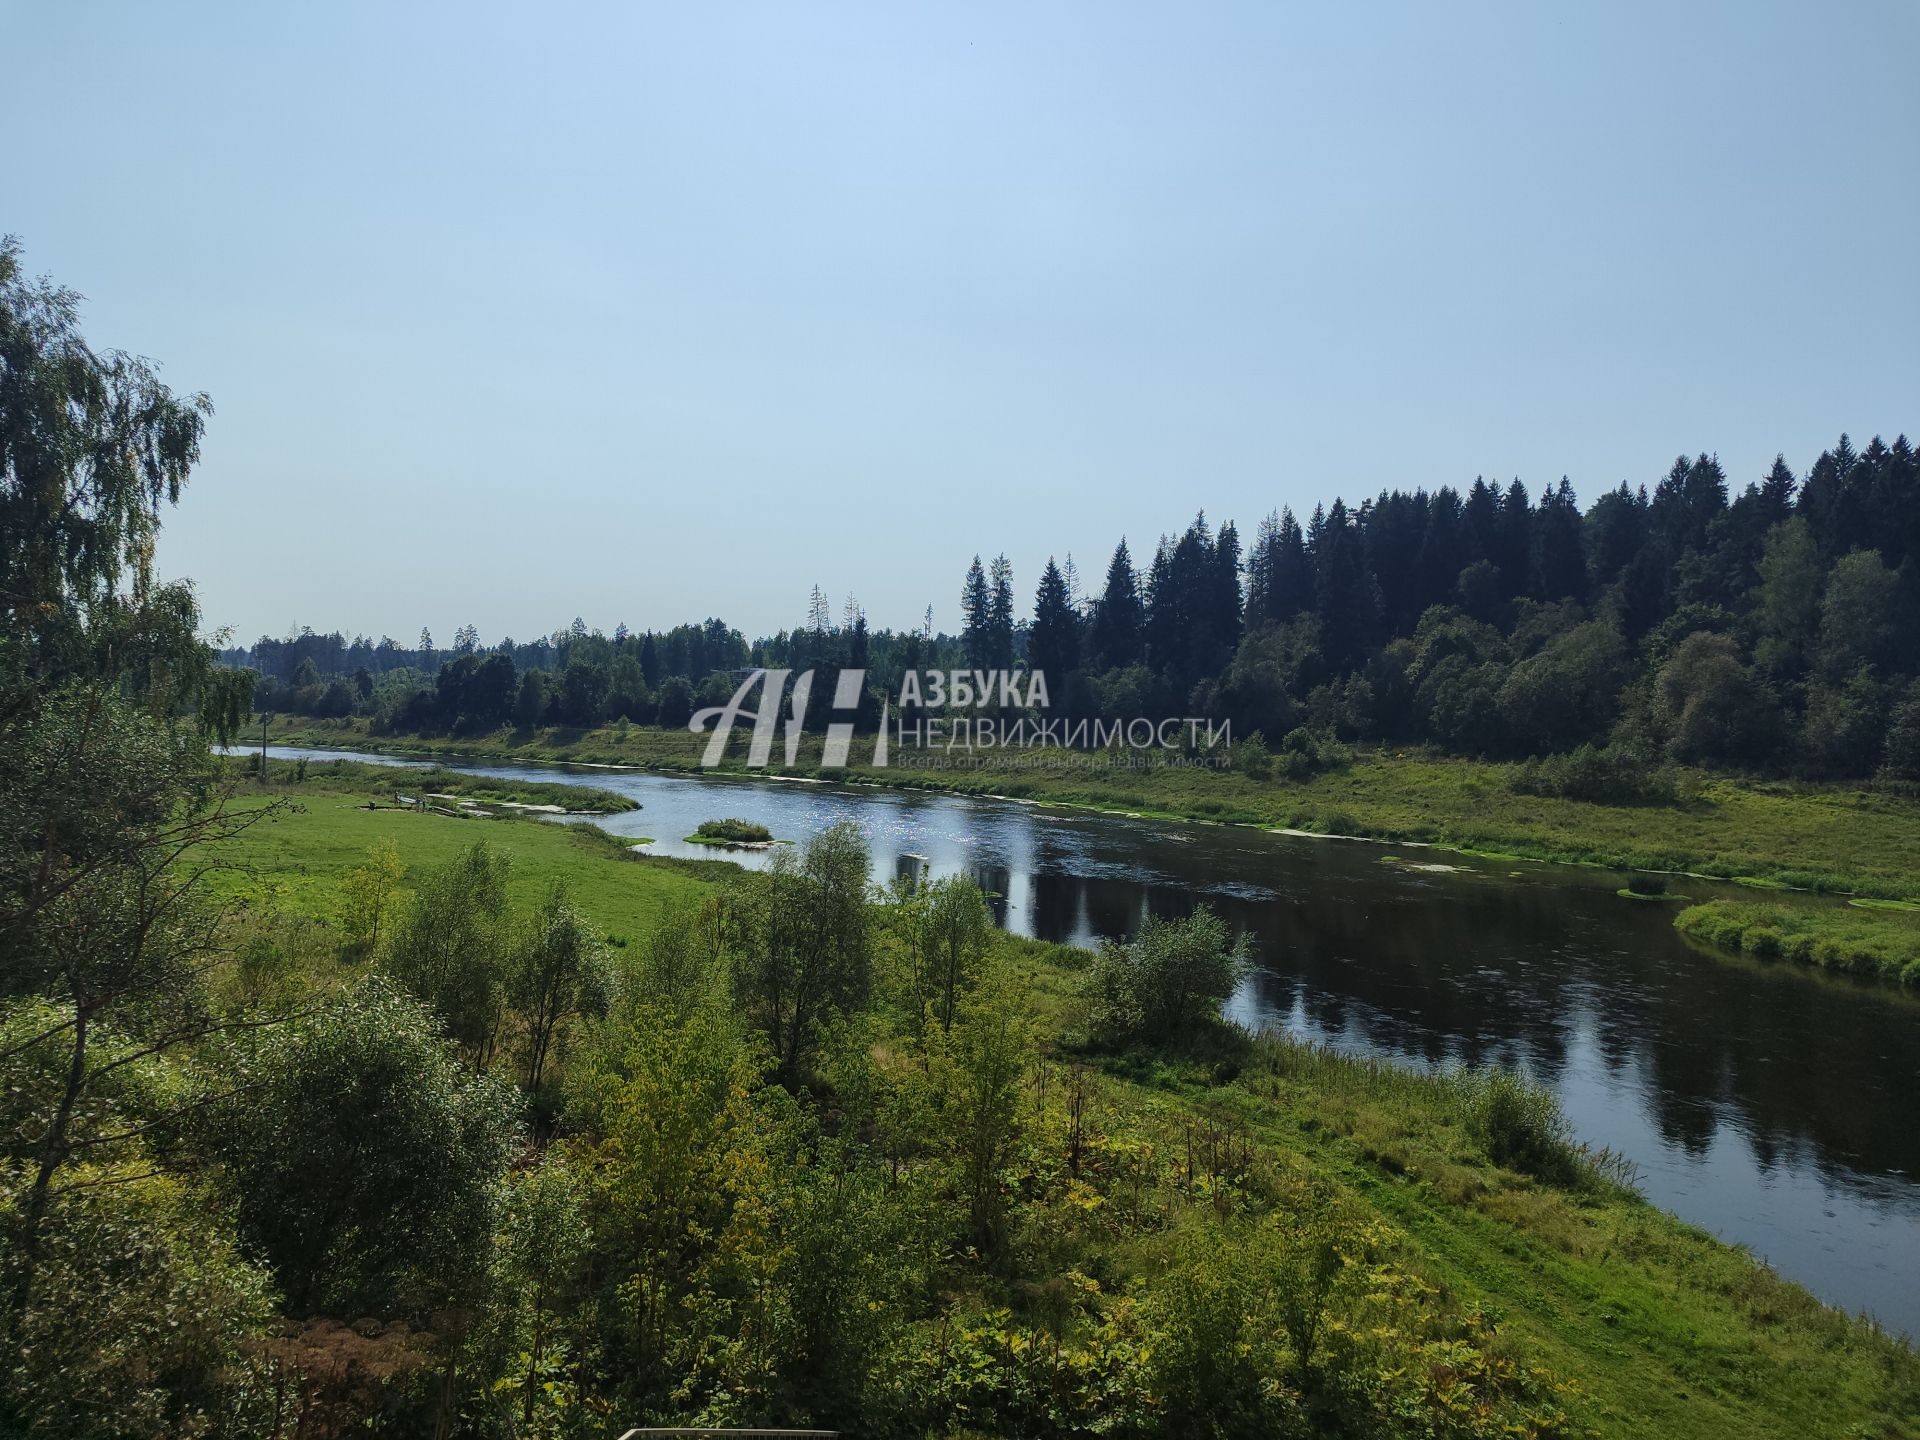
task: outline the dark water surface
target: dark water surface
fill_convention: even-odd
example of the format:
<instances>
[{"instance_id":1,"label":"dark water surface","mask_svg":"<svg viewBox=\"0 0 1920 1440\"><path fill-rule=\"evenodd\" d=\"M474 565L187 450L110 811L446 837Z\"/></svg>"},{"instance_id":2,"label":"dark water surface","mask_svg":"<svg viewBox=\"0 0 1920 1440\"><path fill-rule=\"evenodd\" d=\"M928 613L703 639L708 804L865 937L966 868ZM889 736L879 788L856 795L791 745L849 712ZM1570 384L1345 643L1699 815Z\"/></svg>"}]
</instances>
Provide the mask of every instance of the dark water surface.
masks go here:
<instances>
[{"instance_id":1,"label":"dark water surface","mask_svg":"<svg viewBox=\"0 0 1920 1440\"><path fill-rule=\"evenodd\" d=\"M1204 900L1254 936L1262 966L1228 1005L1236 1020L1421 1067L1495 1060L1522 1068L1556 1089L1581 1139L1631 1158L1650 1201L1753 1252L1833 1305L1874 1314L1887 1328L1920 1336L1920 1003L1907 994L1806 970L1701 953L1670 928L1674 906L1620 899L1617 874L1521 861L1482 861L1417 847L1289 837L1240 828L1136 820L999 801L865 788L503 764L442 763L474 773L596 785L635 797L644 808L601 821L610 832L657 837L651 853L712 858L714 851L682 842L702 820L736 815L766 824L777 837L798 840L847 819L869 838L877 881L925 864L934 875L967 872L995 895L998 918L1016 933L1081 944L1131 935L1147 915L1182 915ZM276 747L275 757L373 760L381 757ZM1675 891L1703 896L1739 893L1709 882L1677 881Z\"/></svg>"}]
</instances>

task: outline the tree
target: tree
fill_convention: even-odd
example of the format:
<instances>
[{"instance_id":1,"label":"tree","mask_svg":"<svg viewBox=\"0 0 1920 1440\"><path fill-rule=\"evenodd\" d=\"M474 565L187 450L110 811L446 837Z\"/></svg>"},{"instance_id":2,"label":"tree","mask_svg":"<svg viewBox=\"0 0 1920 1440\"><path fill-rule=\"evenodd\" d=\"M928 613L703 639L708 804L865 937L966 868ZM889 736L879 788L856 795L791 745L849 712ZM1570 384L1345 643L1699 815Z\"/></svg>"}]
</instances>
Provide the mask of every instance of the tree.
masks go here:
<instances>
[{"instance_id":1,"label":"tree","mask_svg":"<svg viewBox=\"0 0 1920 1440\"><path fill-rule=\"evenodd\" d=\"M1818 670L1826 681L1838 683L1864 666L1883 674L1894 662L1908 626L1899 581L1876 551L1863 549L1849 553L1836 562L1828 576L1821 603L1818 642Z\"/></svg>"},{"instance_id":2,"label":"tree","mask_svg":"<svg viewBox=\"0 0 1920 1440\"><path fill-rule=\"evenodd\" d=\"M1034 604L1034 617L1028 640L1028 660L1031 670L1046 674L1050 695L1064 694L1069 673L1078 667L1079 625L1063 575L1050 557L1043 573Z\"/></svg>"},{"instance_id":3,"label":"tree","mask_svg":"<svg viewBox=\"0 0 1920 1440\"><path fill-rule=\"evenodd\" d=\"M1014 659L1014 605L1011 563L1003 553L995 557L989 570L990 598L987 637L987 668L1002 670L1011 669Z\"/></svg>"},{"instance_id":4,"label":"tree","mask_svg":"<svg viewBox=\"0 0 1920 1440\"><path fill-rule=\"evenodd\" d=\"M1882 779L1909 784L1920 782L1920 680L1910 684L1904 697L1893 708L1885 737Z\"/></svg>"},{"instance_id":5,"label":"tree","mask_svg":"<svg viewBox=\"0 0 1920 1440\"><path fill-rule=\"evenodd\" d=\"M984 896L972 879L957 875L928 883L918 896L917 923L922 1003L929 999L942 1026L951 1026L959 998L971 981L991 942L994 924Z\"/></svg>"},{"instance_id":6,"label":"tree","mask_svg":"<svg viewBox=\"0 0 1920 1440\"><path fill-rule=\"evenodd\" d=\"M1359 663L1367 646L1372 642L1379 613L1379 588L1367 566L1363 541L1353 525L1343 501L1336 499L1327 517L1313 557L1316 571L1315 607L1320 618L1323 650L1336 669L1351 669Z\"/></svg>"},{"instance_id":7,"label":"tree","mask_svg":"<svg viewBox=\"0 0 1920 1440\"><path fill-rule=\"evenodd\" d=\"M1138 663L1144 656L1144 615L1138 582L1124 537L1117 545L1109 566L1103 591L1092 624L1091 646L1095 663L1102 669L1122 668Z\"/></svg>"},{"instance_id":8,"label":"tree","mask_svg":"<svg viewBox=\"0 0 1920 1440\"><path fill-rule=\"evenodd\" d=\"M610 688L610 674L606 667L577 659L569 661L560 678L557 706L560 719L566 724L579 727L592 727L601 724L606 716L606 703Z\"/></svg>"},{"instance_id":9,"label":"tree","mask_svg":"<svg viewBox=\"0 0 1920 1440\"><path fill-rule=\"evenodd\" d=\"M1805 517L1795 516L1772 528L1766 535L1758 567L1759 585L1754 600L1754 618L1762 637L1755 654L1770 669L1790 675L1802 673L1810 660L1818 631L1823 573L1817 544Z\"/></svg>"},{"instance_id":10,"label":"tree","mask_svg":"<svg viewBox=\"0 0 1920 1440\"><path fill-rule=\"evenodd\" d=\"M514 945L506 980L507 1002L521 1019L526 1089L538 1092L549 1056L568 1021L576 1017L605 1015L614 984L605 949L596 940L586 919L570 904L563 882L555 881L542 906Z\"/></svg>"},{"instance_id":11,"label":"tree","mask_svg":"<svg viewBox=\"0 0 1920 1440\"><path fill-rule=\"evenodd\" d=\"M546 676L541 671L529 669L522 677L514 708L514 720L521 730L535 729L545 721L549 702Z\"/></svg>"},{"instance_id":12,"label":"tree","mask_svg":"<svg viewBox=\"0 0 1920 1440\"><path fill-rule=\"evenodd\" d=\"M425 875L384 959L386 971L438 1015L448 1035L464 1048L478 1066L484 1066L496 1045L503 1016L509 940L506 890L510 861L483 841L477 841L459 856Z\"/></svg>"},{"instance_id":13,"label":"tree","mask_svg":"<svg viewBox=\"0 0 1920 1440\"><path fill-rule=\"evenodd\" d=\"M151 594L153 544L163 507L177 502L198 455L210 404L204 393L178 399L159 379L152 363L117 351L95 351L80 333L76 292L21 276L19 242L0 237L0 493L0 631L6 668L46 686L82 662L83 632L90 616L115 604L128 574L135 603Z\"/></svg>"},{"instance_id":14,"label":"tree","mask_svg":"<svg viewBox=\"0 0 1920 1440\"><path fill-rule=\"evenodd\" d=\"M557 1427L579 1396L567 1396L563 1387L542 1383L556 1339L566 1336L568 1317L580 1301L592 1240L585 1209L588 1187L558 1147L544 1150L536 1163L508 1175L497 1203L499 1218L491 1281L493 1326L499 1334L494 1344L504 1356L525 1357L525 1368L517 1375L519 1434L551 1433L535 1427L537 1411Z\"/></svg>"},{"instance_id":15,"label":"tree","mask_svg":"<svg viewBox=\"0 0 1920 1440\"><path fill-rule=\"evenodd\" d=\"M779 850L751 907L734 953L733 986L740 1003L769 1038L783 1080L797 1084L824 1021L865 999L872 979L867 883L870 861L865 841L854 827L844 822L815 834L797 858L791 849Z\"/></svg>"},{"instance_id":16,"label":"tree","mask_svg":"<svg viewBox=\"0 0 1920 1440\"><path fill-rule=\"evenodd\" d=\"M656 708L656 721L662 728L681 728L687 724L693 712L694 694L691 684L684 676L671 676L660 688Z\"/></svg>"},{"instance_id":17,"label":"tree","mask_svg":"<svg viewBox=\"0 0 1920 1440\"><path fill-rule=\"evenodd\" d=\"M1003 1172L1018 1132L1018 1105L1021 1083L1032 1047L1031 1023L1008 988L991 984L968 999L940 1051L945 1139L958 1165L961 1190L966 1199L970 1229L975 1242L988 1253L997 1252L1003 1239L1005 1200Z\"/></svg>"},{"instance_id":18,"label":"tree","mask_svg":"<svg viewBox=\"0 0 1920 1440\"><path fill-rule=\"evenodd\" d=\"M1498 702L1507 741L1520 753L1542 753L1567 750L1603 737L1618 715L1620 694L1628 673L1628 652L1616 629L1602 620L1580 625L1553 638L1540 651L1514 665L1501 685Z\"/></svg>"},{"instance_id":19,"label":"tree","mask_svg":"<svg viewBox=\"0 0 1920 1440\"><path fill-rule=\"evenodd\" d=\"M1772 742L1775 708L1772 692L1741 662L1737 646L1729 637L1699 630L1683 639L1656 673L1653 688L1656 716L1672 758L1686 762L1747 761L1759 759Z\"/></svg>"},{"instance_id":20,"label":"tree","mask_svg":"<svg viewBox=\"0 0 1920 1440\"><path fill-rule=\"evenodd\" d=\"M962 644L968 662L975 669L990 668L993 648L993 596L980 556L975 554L964 581L960 604L963 619Z\"/></svg>"},{"instance_id":21,"label":"tree","mask_svg":"<svg viewBox=\"0 0 1920 1440\"><path fill-rule=\"evenodd\" d=\"M272 1266L292 1314L397 1317L421 1321L477 1290L487 1264L496 1180L503 1173L517 1126L512 1090L491 1076L467 1073L440 1037L430 1011L376 979L369 981L338 1005L272 1035L254 1056L236 1052L227 1063L249 1081L244 1094L211 1116L203 1134L246 1244Z\"/></svg>"},{"instance_id":22,"label":"tree","mask_svg":"<svg viewBox=\"0 0 1920 1440\"><path fill-rule=\"evenodd\" d=\"M345 921L348 948L364 957L377 954L393 906L395 893L407 872L392 839L385 839L368 848L366 861L349 873L344 883Z\"/></svg>"},{"instance_id":23,"label":"tree","mask_svg":"<svg viewBox=\"0 0 1920 1440\"><path fill-rule=\"evenodd\" d=\"M117 1124L117 1093L136 1070L225 1028L269 1021L211 1007L206 980L229 957L220 943L224 913L206 894L214 847L280 807L233 816L214 786L206 740L230 738L251 702L251 676L214 665L190 586L153 584L152 551L162 509L177 501L199 452L207 399L175 399L148 362L91 348L79 332L74 293L20 277L18 244L0 240L0 732L0 994L26 1006L31 1028L13 1035L0 1060L27 1065L46 1078L8 1128L13 1153L0 1194L6 1229L5 1293L0 1294L0 1360L10 1370L61 1297L41 1290L50 1234L77 1234L111 1208L103 1192L152 1174L127 1147L148 1128L175 1125L207 1096L203 1086L185 1082L130 1125ZM198 706L199 727L188 729L178 718ZM81 1193L104 1200L90 1211Z\"/></svg>"}]
</instances>

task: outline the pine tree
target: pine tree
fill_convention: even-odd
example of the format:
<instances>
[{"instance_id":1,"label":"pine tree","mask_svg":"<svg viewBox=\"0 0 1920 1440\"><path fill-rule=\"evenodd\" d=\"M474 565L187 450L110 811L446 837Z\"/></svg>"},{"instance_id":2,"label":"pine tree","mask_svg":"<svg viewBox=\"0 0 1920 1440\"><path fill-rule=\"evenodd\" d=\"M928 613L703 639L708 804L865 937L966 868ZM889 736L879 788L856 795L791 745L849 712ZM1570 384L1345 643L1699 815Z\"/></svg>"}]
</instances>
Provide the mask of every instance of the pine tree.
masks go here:
<instances>
[{"instance_id":1,"label":"pine tree","mask_svg":"<svg viewBox=\"0 0 1920 1440\"><path fill-rule=\"evenodd\" d=\"M1306 537L1290 508L1282 508L1272 568L1273 603L1273 619L1284 624L1312 607L1314 587Z\"/></svg>"},{"instance_id":2,"label":"pine tree","mask_svg":"<svg viewBox=\"0 0 1920 1440\"><path fill-rule=\"evenodd\" d=\"M1208 674L1225 670L1238 644L1242 630L1241 553L1237 527L1230 520L1220 527L1213 549L1207 609L1207 650L1202 663Z\"/></svg>"},{"instance_id":3,"label":"pine tree","mask_svg":"<svg viewBox=\"0 0 1920 1440\"><path fill-rule=\"evenodd\" d=\"M1035 597L1033 619L1028 640L1028 662L1031 669L1045 674L1050 697L1065 694L1067 676L1078 665L1079 627L1064 576L1050 556Z\"/></svg>"},{"instance_id":4,"label":"pine tree","mask_svg":"<svg viewBox=\"0 0 1920 1440\"><path fill-rule=\"evenodd\" d=\"M972 561L963 584L960 605L963 623L961 636L964 652L969 664L975 668L987 668L991 665L993 600L986 572L977 553Z\"/></svg>"},{"instance_id":5,"label":"pine tree","mask_svg":"<svg viewBox=\"0 0 1920 1440\"><path fill-rule=\"evenodd\" d=\"M990 668L1005 670L1012 668L1014 657L1014 630L1015 626L1012 565L1003 552L991 562L989 577L991 587L988 662Z\"/></svg>"},{"instance_id":6,"label":"pine tree","mask_svg":"<svg viewBox=\"0 0 1920 1440\"><path fill-rule=\"evenodd\" d=\"M1139 663L1144 653L1144 614L1138 578L1133 567L1127 542L1124 538L1117 545L1110 562L1102 594L1093 619L1092 648L1094 663L1101 669L1121 668Z\"/></svg>"},{"instance_id":7,"label":"pine tree","mask_svg":"<svg viewBox=\"0 0 1920 1440\"><path fill-rule=\"evenodd\" d=\"M1278 512L1269 512L1259 523L1254 542L1246 557L1246 596L1243 620L1246 630L1251 632L1276 621L1273 580L1280 522Z\"/></svg>"},{"instance_id":8,"label":"pine tree","mask_svg":"<svg viewBox=\"0 0 1920 1440\"><path fill-rule=\"evenodd\" d=\"M1762 511L1769 526L1783 521L1791 514L1798 483L1782 454L1777 454L1769 473L1758 489Z\"/></svg>"},{"instance_id":9,"label":"pine tree","mask_svg":"<svg viewBox=\"0 0 1920 1440\"><path fill-rule=\"evenodd\" d=\"M1336 667L1350 669L1357 666L1371 642L1378 616L1378 587L1366 565L1363 541L1343 501L1337 497L1322 526L1320 540L1315 552L1317 588L1316 607L1321 620L1324 654Z\"/></svg>"},{"instance_id":10,"label":"pine tree","mask_svg":"<svg viewBox=\"0 0 1920 1440\"><path fill-rule=\"evenodd\" d=\"M1557 489L1550 487L1543 492L1532 535L1531 594L1546 601L1570 597L1584 600L1587 582L1582 523L1576 498L1568 480L1564 476Z\"/></svg>"}]
</instances>

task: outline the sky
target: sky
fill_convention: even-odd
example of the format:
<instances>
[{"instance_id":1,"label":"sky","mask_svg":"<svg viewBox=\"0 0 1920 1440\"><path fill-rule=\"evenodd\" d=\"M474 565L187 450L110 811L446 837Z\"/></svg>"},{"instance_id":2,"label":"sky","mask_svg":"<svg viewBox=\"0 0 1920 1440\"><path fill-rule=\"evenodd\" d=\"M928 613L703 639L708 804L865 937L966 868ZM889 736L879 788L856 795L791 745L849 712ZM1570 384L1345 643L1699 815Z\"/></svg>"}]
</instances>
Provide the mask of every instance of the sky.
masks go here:
<instances>
[{"instance_id":1,"label":"sky","mask_svg":"<svg viewBox=\"0 0 1920 1440\"><path fill-rule=\"evenodd\" d=\"M973 554L1008 553L1024 607L1048 557L1073 557L1092 588L1122 534L1139 562L1201 510L1250 534L1266 512L1401 486L1570 479L1584 504L1621 482L1653 484L1679 453L1717 452L1736 485L1760 478L1778 451L1800 472L1835 438L1920 430L1920 4L1133 4L81 5L0 3L8 75L0 91L0 228L21 238L27 267L82 291L89 339L157 358L174 388L213 397L203 460L161 539L160 570L197 583L206 619L245 640L298 627L447 640L460 624L525 640L571 621L646 629L717 614L753 636L804 622L810 587L858 597L876 627L957 626L960 581Z\"/></svg>"}]
</instances>

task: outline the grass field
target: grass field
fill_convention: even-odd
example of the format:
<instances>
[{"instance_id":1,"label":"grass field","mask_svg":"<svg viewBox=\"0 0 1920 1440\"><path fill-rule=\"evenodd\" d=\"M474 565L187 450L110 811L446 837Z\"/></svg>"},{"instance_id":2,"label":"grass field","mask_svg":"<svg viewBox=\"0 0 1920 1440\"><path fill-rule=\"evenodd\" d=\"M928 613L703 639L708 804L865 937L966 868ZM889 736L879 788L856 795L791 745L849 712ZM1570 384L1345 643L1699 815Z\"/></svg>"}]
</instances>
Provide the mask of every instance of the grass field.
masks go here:
<instances>
[{"instance_id":1,"label":"grass field","mask_svg":"<svg viewBox=\"0 0 1920 1440\"><path fill-rule=\"evenodd\" d=\"M619 944L646 935L670 907L704 893L703 869L730 869L723 864L650 859L591 825L522 819L465 818L401 808L368 809L358 786L329 783L315 771L304 785L246 785L232 807L239 813L285 805L219 847L220 870L211 878L215 891L243 899L257 912L335 923L343 902L342 882L382 841L392 841L410 875L450 859L482 838L511 861L510 895L516 903L533 905L556 879L566 881L575 902Z\"/></svg>"},{"instance_id":2,"label":"grass field","mask_svg":"<svg viewBox=\"0 0 1920 1440\"><path fill-rule=\"evenodd\" d=\"M1018 767L1005 761L970 769L849 769L844 778L867 783L1013 796L1124 812L1430 843L1463 850L1626 868L1683 871L1723 878L1891 899L1920 899L1920 801L1856 788L1701 777L1693 798L1664 805L1610 805L1517 793L1508 784L1513 766L1382 750L1361 751L1352 766L1297 783L1192 767L1161 767L1147 770L1090 768L1086 755L1054 750L1020 752ZM283 743L678 770L698 769L704 738L684 732L641 727L511 732L461 740L368 737L362 721L280 723L273 738ZM817 774L820 741L812 736L802 747L797 773ZM736 741L728 769L738 767L744 742Z\"/></svg>"},{"instance_id":3,"label":"grass field","mask_svg":"<svg viewBox=\"0 0 1920 1440\"><path fill-rule=\"evenodd\" d=\"M1172 1152L1180 1126L1198 1118L1242 1132L1253 1144L1335 1186L1392 1228L1396 1261L1435 1288L1435 1303L1480 1312L1518 1353L1570 1383L1564 1404L1591 1433L1626 1436L1893 1436L1920 1433L1920 1360L1911 1349L1822 1305L1735 1250L1610 1186L1562 1191L1492 1164L1467 1131L1457 1090L1436 1079L1287 1042L1226 1036L1188 1053L1144 1051L1100 1062L1097 1124ZM360 809L358 793L309 781L300 808L270 817L225 848L238 869L225 882L259 906L328 924L340 880L378 842L391 840L412 875L482 838L511 857L516 898L533 898L553 879L565 879L579 905L617 941L642 936L674 907L702 896L735 872L725 862L670 863L635 858L591 827ZM1069 1042L1084 954L1005 937L999 946L1017 989L1039 1018L1041 1052L1058 1055ZM243 794L240 806L261 806L285 787ZM1121 1275L1133 1263L1122 1249L1109 1258Z\"/></svg>"}]
</instances>

